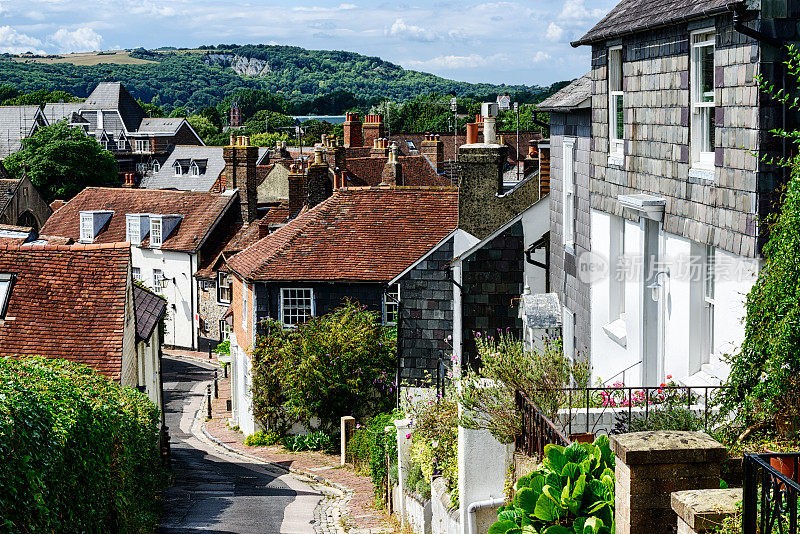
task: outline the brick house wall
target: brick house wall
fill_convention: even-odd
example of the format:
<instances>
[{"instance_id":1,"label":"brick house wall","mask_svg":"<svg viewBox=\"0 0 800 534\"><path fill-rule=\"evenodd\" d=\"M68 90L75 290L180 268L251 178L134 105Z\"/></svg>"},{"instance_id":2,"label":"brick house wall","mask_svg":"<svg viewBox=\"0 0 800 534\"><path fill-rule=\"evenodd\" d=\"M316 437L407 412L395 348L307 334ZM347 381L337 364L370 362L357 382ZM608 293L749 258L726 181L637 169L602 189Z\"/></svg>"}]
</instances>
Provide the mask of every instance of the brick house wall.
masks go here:
<instances>
[{"instance_id":1,"label":"brick house wall","mask_svg":"<svg viewBox=\"0 0 800 534\"><path fill-rule=\"evenodd\" d=\"M587 109L563 113L550 112L551 175L550 212L550 291L558 294L561 303L575 315L575 346L578 351L589 353L591 345L590 285L579 279L577 271L578 258L590 251L589 195L589 167L591 143L591 111ZM564 157L563 142L565 137L575 138L574 159L575 187L574 248L565 249L563 234L563 195Z\"/></svg>"},{"instance_id":2,"label":"brick house wall","mask_svg":"<svg viewBox=\"0 0 800 534\"><path fill-rule=\"evenodd\" d=\"M398 349L400 356L399 372L401 382L421 383L427 378L436 376L439 352L443 351L445 357L449 358L453 345L448 339L452 332L453 324L453 288L450 272L450 263L453 259L454 239L451 237L399 280L400 288L400 320L398 326Z\"/></svg>"}]
</instances>

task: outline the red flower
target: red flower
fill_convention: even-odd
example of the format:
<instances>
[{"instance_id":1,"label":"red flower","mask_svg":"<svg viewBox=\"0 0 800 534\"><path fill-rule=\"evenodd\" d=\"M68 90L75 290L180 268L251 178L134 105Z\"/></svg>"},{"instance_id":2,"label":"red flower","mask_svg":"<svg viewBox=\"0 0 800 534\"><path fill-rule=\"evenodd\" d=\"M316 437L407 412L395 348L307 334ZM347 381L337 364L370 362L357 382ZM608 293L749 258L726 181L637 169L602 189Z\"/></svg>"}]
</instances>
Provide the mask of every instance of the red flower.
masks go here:
<instances>
[{"instance_id":1,"label":"red flower","mask_svg":"<svg viewBox=\"0 0 800 534\"><path fill-rule=\"evenodd\" d=\"M673 379L672 378L672 375L668 375L665 377L669 380Z\"/></svg>"},{"instance_id":2,"label":"red flower","mask_svg":"<svg viewBox=\"0 0 800 534\"><path fill-rule=\"evenodd\" d=\"M666 387L666 384L665 383L661 383L660 386L662 388Z\"/></svg>"}]
</instances>

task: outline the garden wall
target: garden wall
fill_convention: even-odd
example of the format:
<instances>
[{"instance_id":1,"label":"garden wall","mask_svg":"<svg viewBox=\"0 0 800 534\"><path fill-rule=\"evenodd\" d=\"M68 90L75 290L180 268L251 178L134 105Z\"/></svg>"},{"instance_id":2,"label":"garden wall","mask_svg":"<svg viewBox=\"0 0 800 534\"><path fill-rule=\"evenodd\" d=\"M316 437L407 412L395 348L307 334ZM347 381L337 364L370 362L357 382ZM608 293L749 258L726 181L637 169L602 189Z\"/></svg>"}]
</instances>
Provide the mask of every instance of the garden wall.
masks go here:
<instances>
[{"instance_id":1,"label":"garden wall","mask_svg":"<svg viewBox=\"0 0 800 534\"><path fill-rule=\"evenodd\" d=\"M616 416L619 415L622 422L627 423L629 411L627 407L607 408L590 408L587 415L586 409L578 409L572 410L572 419L571 430L568 425L570 410L560 410L555 424L564 429L564 433L581 433L588 432L596 434L611 434L617 422ZM632 407L630 413L633 420L645 418L645 407ZM705 405L695 404L690 407L694 416L703 417L705 410ZM716 412L710 408L709 417ZM649 407L650 412L659 408Z\"/></svg>"}]
</instances>

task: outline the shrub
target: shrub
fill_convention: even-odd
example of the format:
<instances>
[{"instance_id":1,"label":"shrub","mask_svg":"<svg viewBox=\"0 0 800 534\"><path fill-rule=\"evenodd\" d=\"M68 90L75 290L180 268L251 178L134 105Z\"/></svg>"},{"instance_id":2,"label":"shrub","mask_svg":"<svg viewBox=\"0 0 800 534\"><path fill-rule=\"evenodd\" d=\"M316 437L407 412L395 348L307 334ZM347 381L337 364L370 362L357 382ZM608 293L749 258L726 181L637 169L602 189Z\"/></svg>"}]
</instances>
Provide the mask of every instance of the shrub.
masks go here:
<instances>
[{"instance_id":1,"label":"shrub","mask_svg":"<svg viewBox=\"0 0 800 534\"><path fill-rule=\"evenodd\" d=\"M546 446L542 465L534 472L520 478L516 485L517 491L511 503L498 509L498 521L490 527L489 534L507 534L525 532L524 526L530 526L532 532L553 534L588 533L595 534L611 534L615 532L614 515L615 499L614 460L607 436L600 436L591 444L574 443L566 448L551 444Z\"/></svg>"},{"instance_id":2,"label":"shrub","mask_svg":"<svg viewBox=\"0 0 800 534\"><path fill-rule=\"evenodd\" d=\"M522 419L515 402L515 390L521 390L551 419L555 420L556 413L567 401L567 396L562 389L574 383L576 387L588 386L589 374L589 365L581 361L573 364L563 353L562 342L557 338L545 338L541 348L526 351L522 342L506 332L498 331L497 338L476 333L476 344L481 364L480 375L466 368L461 379L459 395L463 407L461 423L465 428L488 429L500 442L509 443L521 432Z\"/></svg>"},{"instance_id":3,"label":"shrub","mask_svg":"<svg viewBox=\"0 0 800 534\"><path fill-rule=\"evenodd\" d=\"M281 440L281 444L288 450L293 452L308 451L333 451L335 443L332 437L320 431L308 434L302 435L285 436Z\"/></svg>"},{"instance_id":4,"label":"shrub","mask_svg":"<svg viewBox=\"0 0 800 534\"><path fill-rule=\"evenodd\" d=\"M0 481L0 530L27 532L152 532L159 518L158 494L166 485L166 475L161 463L159 447L160 417L158 409L144 394L129 388L123 388L84 366L62 360L26 359L0 359Z\"/></svg>"},{"instance_id":5,"label":"shrub","mask_svg":"<svg viewBox=\"0 0 800 534\"><path fill-rule=\"evenodd\" d=\"M373 483L376 505L385 506L385 499L389 482L387 478L389 470L394 466L396 470L397 452L396 432L385 432L385 427L390 426L397 417L396 413L392 412L378 415L372 418L367 425L357 429L347 445L347 457L351 459L355 467L359 472L370 475ZM390 459L391 465L387 465L387 455Z\"/></svg>"},{"instance_id":6,"label":"shrub","mask_svg":"<svg viewBox=\"0 0 800 534\"><path fill-rule=\"evenodd\" d=\"M250 435L246 437L244 444L247 446L270 446L276 444L281 440L281 436L277 432L271 431L264 431L262 430Z\"/></svg>"},{"instance_id":7,"label":"shrub","mask_svg":"<svg viewBox=\"0 0 800 534\"><path fill-rule=\"evenodd\" d=\"M262 326L265 335L260 336L254 353L253 392L255 414L268 429L280 429L293 419L309 424L314 417L319 418L321 431L333 433L338 429L341 416L352 415L358 420L367 420L375 414L388 411L394 403L393 394L395 387L391 377L394 371L396 339L382 327L379 314L367 311L365 307L348 301L345 305L324 316L313 318L293 331L284 329L276 321L268 320Z\"/></svg>"}]
</instances>

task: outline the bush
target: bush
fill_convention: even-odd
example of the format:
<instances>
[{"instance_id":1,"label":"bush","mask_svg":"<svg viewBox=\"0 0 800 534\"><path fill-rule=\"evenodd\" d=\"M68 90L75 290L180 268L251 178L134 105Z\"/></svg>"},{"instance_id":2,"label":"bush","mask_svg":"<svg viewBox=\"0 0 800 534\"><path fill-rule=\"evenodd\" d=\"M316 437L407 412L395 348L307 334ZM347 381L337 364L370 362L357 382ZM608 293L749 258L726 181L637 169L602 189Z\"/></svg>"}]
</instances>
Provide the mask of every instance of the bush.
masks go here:
<instances>
[{"instance_id":1,"label":"bush","mask_svg":"<svg viewBox=\"0 0 800 534\"><path fill-rule=\"evenodd\" d=\"M267 428L275 430L285 429L291 420L300 421L310 426L313 418L320 419L320 430L333 434L338 430L341 416L352 415L358 420L366 420L379 413L388 411L393 405L395 387L391 377L394 373L396 338L382 327L379 314L367 311L365 307L348 301L345 305L324 316L312 318L295 330L284 330L277 321L267 320L261 325L264 335L260 336L253 354L253 394L255 415Z\"/></svg>"},{"instance_id":2,"label":"bush","mask_svg":"<svg viewBox=\"0 0 800 534\"><path fill-rule=\"evenodd\" d=\"M281 439L280 434L270 431L259 431L246 437L244 444L247 446L270 446L278 443Z\"/></svg>"},{"instance_id":3,"label":"bush","mask_svg":"<svg viewBox=\"0 0 800 534\"><path fill-rule=\"evenodd\" d=\"M551 444L546 446L542 465L534 472L519 479L515 496L510 504L499 509L497 522L490 527L489 534L508 534L524 532L524 526L530 526L533 532L552 534L586 533L597 534L613 534L615 530L614 518L615 500L614 458L610 449L608 436L600 436L591 444L574 443L566 448Z\"/></svg>"},{"instance_id":4,"label":"bush","mask_svg":"<svg viewBox=\"0 0 800 534\"><path fill-rule=\"evenodd\" d=\"M159 447L160 417L158 409L144 394L129 388L123 388L84 366L62 360L26 359L0 359L0 481L0 530L27 532L153 532L159 517L158 493L166 486L166 475L161 463Z\"/></svg>"},{"instance_id":5,"label":"bush","mask_svg":"<svg viewBox=\"0 0 800 534\"><path fill-rule=\"evenodd\" d=\"M392 426L392 422L397 418L397 414L393 412L378 415L372 418L367 425L357 429L347 445L347 457L351 459L356 469L361 473L370 475L373 483L375 498L377 506L385 506L385 499L389 482L387 475L393 466L396 471L397 447L396 432L385 432L385 427ZM391 465L387 465L387 455Z\"/></svg>"}]
</instances>

